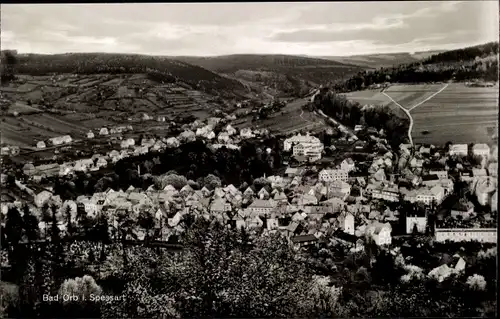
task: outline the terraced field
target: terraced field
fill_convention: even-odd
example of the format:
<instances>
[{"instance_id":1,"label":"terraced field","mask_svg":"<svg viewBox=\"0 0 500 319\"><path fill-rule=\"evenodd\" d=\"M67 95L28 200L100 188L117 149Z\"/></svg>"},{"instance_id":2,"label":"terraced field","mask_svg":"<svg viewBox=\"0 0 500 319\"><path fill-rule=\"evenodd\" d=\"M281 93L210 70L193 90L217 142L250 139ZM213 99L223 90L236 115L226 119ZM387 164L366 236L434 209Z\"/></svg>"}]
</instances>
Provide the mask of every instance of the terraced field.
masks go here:
<instances>
[{"instance_id":1,"label":"terraced field","mask_svg":"<svg viewBox=\"0 0 500 319\"><path fill-rule=\"evenodd\" d=\"M25 146L33 146L37 140L44 140L51 137L65 134L69 134L75 138L84 137L86 132L90 129L95 129L108 125L122 124L129 118L139 118L145 113L155 120L160 115L169 118L191 115L201 118L209 117L212 111L222 107L210 101L214 98L203 92L187 89L176 84L161 84L148 79L145 74L114 75L106 74L84 75L63 74L55 76L35 76L19 75L19 82L0 87L2 98L11 103L6 114L1 116L5 121L2 127L2 142ZM46 113L45 108L53 109L69 113L64 115L54 115ZM19 117L12 116L16 111Z\"/></svg>"}]
</instances>

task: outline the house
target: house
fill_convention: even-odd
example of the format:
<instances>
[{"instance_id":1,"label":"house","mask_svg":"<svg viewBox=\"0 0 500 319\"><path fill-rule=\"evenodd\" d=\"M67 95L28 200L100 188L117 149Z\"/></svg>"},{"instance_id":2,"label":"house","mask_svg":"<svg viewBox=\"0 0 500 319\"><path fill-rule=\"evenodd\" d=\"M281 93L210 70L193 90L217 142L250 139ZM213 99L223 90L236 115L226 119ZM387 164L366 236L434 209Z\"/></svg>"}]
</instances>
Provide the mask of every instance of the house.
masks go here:
<instances>
[{"instance_id":1,"label":"house","mask_svg":"<svg viewBox=\"0 0 500 319\"><path fill-rule=\"evenodd\" d=\"M319 180L325 182L331 182L339 180L340 181L347 182L348 180L348 172L344 170L340 169L325 169L319 172Z\"/></svg>"},{"instance_id":2,"label":"house","mask_svg":"<svg viewBox=\"0 0 500 319\"><path fill-rule=\"evenodd\" d=\"M428 175L435 175L440 179L448 179L448 172L445 170L430 170Z\"/></svg>"},{"instance_id":3,"label":"house","mask_svg":"<svg viewBox=\"0 0 500 319\"><path fill-rule=\"evenodd\" d=\"M98 159L96 163L96 167L99 168L106 167L108 165L107 161L103 158L102 157Z\"/></svg>"},{"instance_id":4,"label":"house","mask_svg":"<svg viewBox=\"0 0 500 319\"><path fill-rule=\"evenodd\" d=\"M377 181L381 182L386 180L386 175L384 169L380 168L373 176L373 178Z\"/></svg>"},{"instance_id":5,"label":"house","mask_svg":"<svg viewBox=\"0 0 500 319\"><path fill-rule=\"evenodd\" d=\"M490 148L487 144L481 143L480 144L476 144L472 147L472 151L473 155L480 156L487 158L489 157L490 153Z\"/></svg>"},{"instance_id":6,"label":"house","mask_svg":"<svg viewBox=\"0 0 500 319\"><path fill-rule=\"evenodd\" d=\"M126 139L121 141L120 146L122 148L128 148L135 145L135 140L132 138L128 138Z\"/></svg>"},{"instance_id":7,"label":"house","mask_svg":"<svg viewBox=\"0 0 500 319\"><path fill-rule=\"evenodd\" d=\"M472 174L474 178L487 176L488 175L486 169L472 169Z\"/></svg>"},{"instance_id":8,"label":"house","mask_svg":"<svg viewBox=\"0 0 500 319\"><path fill-rule=\"evenodd\" d=\"M307 194L302 194L297 197L296 198L297 205L301 206L312 205L316 205L318 204L318 200L316 196L315 195Z\"/></svg>"},{"instance_id":9,"label":"house","mask_svg":"<svg viewBox=\"0 0 500 319\"><path fill-rule=\"evenodd\" d=\"M271 213L276 207L276 202L273 201L275 200L270 199L268 200L256 199L247 208L250 213L258 215L267 215Z\"/></svg>"},{"instance_id":10,"label":"house","mask_svg":"<svg viewBox=\"0 0 500 319\"><path fill-rule=\"evenodd\" d=\"M461 219L466 220L470 219L471 216L475 215L473 205L470 203L468 203L472 205L464 205L460 203L457 203L452 207L451 212L451 217L456 218L460 217Z\"/></svg>"},{"instance_id":11,"label":"house","mask_svg":"<svg viewBox=\"0 0 500 319\"><path fill-rule=\"evenodd\" d=\"M310 161L315 161L320 159L324 148L323 143L316 137L308 135L305 136L299 135L293 137L285 140L284 145L285 151L289 151L293 146L293 154L295 157L299 156L299 157L303 156Z\"/></svg>"},{"instance_id":12,"label":"house","mask_svg":"<svg viewBox=\"0 0 500 319\"><path fill-rule=\"evenodd\" d=\"M328 188L327 186L328 194L339 192L343 194L342 198L343 197L345 197L349 195L351 191L351 185L343 181L338 180L328 184Z\"/></svg>"},{"instance_id":13,"label":"house","mask_svg":"<svg viewBox=\"0 0 500 319\"><path fill-rule=\"evenodd\" d=\"M444 188L439 185L437 185L429 189L427 188L422 188L417 191L416 200L425 204L428 205L432 204L435 200L436 204L440 204L443 200L445 191Z\"/></svg>"},{"instance_id":14,"label":"house","mask_svg":"<svg viewBox=\"0 0 500 319\"><path fill-rule=\"evenodd\" d=\"M466 144L451 144L449 147L449 155L466 156L467 156L468 152L468 145Z\"/></svg>"},{"instance_id":15,"label":"house","mask_svg":"<svg viewBox=\"0 0 500 319\"><path fill-rule=\"evenodd\" d=\"M254 196L255 194L255 190L253 186L248 186L250 187L247 187L243 193L244 196L249 198Z\"/></svg>"},{"instance_id":16,"label":"house","mask_svg":"<svg viewBox=\"0 0 500 319\"><path fill-rule=\"evenodd\" d=\"M67 144L72 142L72 138L68 135L63 135L65 136L60 136L51 138L47 141L49 141L51 145L58 145Z\"/></svg>"},{"instance_id":17,"label":"house","mask_svg":"<svg viewBox=\"0 0 500 319\"><path fill-rule=\"evenodd\" d=\"M398 187L394 185L386 185L381 187L377 187L376 186L371 189L371 194L372 198L376 199L380 199L393 202L398 202L400 197L400 193Z\"/></svg>"},{"instance_id":18,"label":"house","mask_svg":"<svg viewBox=\"0 0 500 319\"><path fill-rule=\"evenodd\" d=\"M231 140L230 136L229 135L227 132L222 132L218 135L217 139L219 143L221 143L225 144L230 142Z\"/></svg>"},{"instance_id":19,"label":"house","mask_svg":"<svg viewBox=\"0 0 500 319\"><path fill-rule=\"evenodd\" d=\"M391 235L392 229L391 225L389 223L385 223L375 222L367 227L366 232L367 234L375 243L378 246L390 245L392 241Z\"/></svg>"},{"instance_id":20,"label":"house","mask_svg":"<svg viewBox=\"0 0 500 319\"><path fill-rule=\"evenodd\" d=\"M348 158L343 160L340 166L341 170L343 170L349 172L353 171L355 169L355 165L354 161L350 158Z\"/></svg>"},{"instance_id":21,"label":"house","mask_svg":"<svg viewBox=\"0 0 500 319\"><path fill-rule=\"evenodd\" d=\"M306 247L314 245L318 243L318 240L314 235L310 234L308 235L293 236L291 240L294 245L299 248L304 247Z\"/></svg>"},{"instance_id":22,"label":"house","mask_svg":"<svg viewBox=\"0 0 500 319\"><path fill-rule=\"evenodd\" d=\"M176 148L180 146L180 143L177 138L173 137L169 137L171 138L166 139L166 143L167 147L172 148Z\"/></svg>"},{"instance_id":23,"label":"house","mask_svg":"<svg viewBox=\"0 0 500 319\"><path fill-rule=\"evenodd\" d=\"M102 136L109 135L109 132L107 128L104 127L100 129L99 134L100 135Z\"/></svg>"},{"instance_id":24,"label":"house","mask_svg":"<svg viewBox=\"0 0 500 319\"><path fill-rule=\"evenodd\" d=\"M302 168L296 168L288 167L285 171L285 175L289 177L292 177L301 176L304 171Z\"/></svg>"},{"instance_id":25,"label":"house","mask_svg":"<svg viewBox=\"0 0 500 319\"><path fill-rule=\"evenodd\" d=\"M460 181L467 182L473 181L472 180L472 171L466 170L464 171L462 171L458 174L460 174Z\"/></svg>"},{"instance_id":26,"label":"house","mask_svg":"<svg viewBox=\"0 0 500 319\"><path fill-rule=\"evenodd\" d=\"M440 183L440 177L439 179L438 175L424 175L426 176L422 176L421 181L422 184L426 186L431 187L436 185Z\"/></svg>"},{"instance_id":27,"label":"house","mask_svg":"<svg viewBox=\"0 0 500 319\"><path fill-rule=\"evenodd\" d=\"M288 199L285 193L283 192L277 192L272 199L278 203L287 203L288 201Z\"/></svg>"},{"instance_id":28,"label":"house","mask_svg":"<svg viewBox=\"0 0 500 319\"><path fill-rule=\"evenodd\" d=\"M46 145L44 141L38 141L36 146L39 150L40 149L46 148Z\"/></svg>"},{"instance_id":29,"label":"house","mask_svg":"<svg viewBox=\"0 0 500 319\"><path fill-rule=\"evenodd\" d=\"M255 137L255 136L252 131L251 128L244 128L240 130L240 136L243 138L251 138Z\"/></svg>"},{"instance_id":30,"label":"house","mask_svg":"<svg viewBox=\"0 0 500 319\"><path fill-rule=\"evenodd\" d=\"M355 125L354 132L358 132L363 130L364 128L364 126L362 125Z\"/></svg>"},{"instance_id":31,"label":"house","mask_svg":"<svg viewBox=\"0 0 500 319\"><path fill-rule=\"evenodd\" d=\"M52 195L53 194L49 192L44 190L36 195L34 199L34 202L37 207L40 208L51 199Z\"/></svg>"},{"instance_id":32,"label":"house","mask_svg":"<svg viewBox=\"0 0 500 319\"><path fill-rule=\"evenodd\" d=\"M339 223L339 225L343 232L353 235L354 235L355 231L355 221L354 216L352 213L348 212L344 212L339 215L337 219Z\"/></svg>"},{"instance_id":33,"label":"house","mask_svg":"<svg viewBox=\"0 0 500 319\"><path fill-rule=\"evenodd\" d=\"M488 172L490 176L498 177L498 163L496 162L491 162L493 163L489 163L488 168Z\"/></svg>"},{"instance_id":34,"label":"house","mask_svg":"<svg viewBox=\"0 0 500 319\"><path fill-rule=\"evenodd\" d=\"M425 232L427 225L427 217L407 216L406 217L406 233L409 234L413 233L413 232L416 227L417 232L420 233L425 233Z\"/></svg>"},{"instance_id":35,"label":"house","mask_svg":"<svg viewBox=\"0 0 500 319\"><path fill-rule=\"evenodd\" d=\"M272 230L280 228L279 227L279 223L277 218L273 217L266 219L266 227L268 230Z\"/></svg>"},{"instance_id":36,"label":"house","mask_svg":"<svg viewBox=\"0 0 500 319\"><path fill-rule=\"evenodd\" d=\"M264 186L258 193L258 195L259 199L263 200L264 199L269 199L270 194L269 193Z\"/></svg>"},{"instance_id":37,"label":"house","mask_svg":"<svg viewBox=\"0 0 500 319\"><path fill-rule=\"evenodd\" d=\"M178 140L182 142L192 142L196 140L196 136L194 132L190 130L185 130L187 131L183 131L178 137Z\"/></svg>"}]
</instances>

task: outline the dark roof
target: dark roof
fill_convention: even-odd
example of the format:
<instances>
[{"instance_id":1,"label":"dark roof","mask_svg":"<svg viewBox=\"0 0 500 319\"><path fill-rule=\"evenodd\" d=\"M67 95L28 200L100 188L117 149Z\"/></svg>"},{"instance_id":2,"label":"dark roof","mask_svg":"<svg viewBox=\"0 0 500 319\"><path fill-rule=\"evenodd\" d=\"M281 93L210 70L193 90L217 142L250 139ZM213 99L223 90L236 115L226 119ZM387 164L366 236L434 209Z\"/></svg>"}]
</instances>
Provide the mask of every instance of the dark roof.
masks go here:
<instances>
[{"instance_id":1,"label":"dark roof","mask_svg":"<svg viewBox=\"0 0 500 319\"><path fill-rule=\"evenodd\" d=\"M428 175L422 176L422 181L428 181L439 180L439 177L435 174L432 174Z\"/></svg>"},{"instance_id":2,"label":"dark roof","mask_svg":"<svg viewBox=\"0 0 500 319\"><path fill-rule=\"evenodd\" d=\"M312 241L317 241L318 239L313 235L299 235L301 236L296 236L292 238L292 242L294 243L298 243Z\"/></svg>"}]
</instances>

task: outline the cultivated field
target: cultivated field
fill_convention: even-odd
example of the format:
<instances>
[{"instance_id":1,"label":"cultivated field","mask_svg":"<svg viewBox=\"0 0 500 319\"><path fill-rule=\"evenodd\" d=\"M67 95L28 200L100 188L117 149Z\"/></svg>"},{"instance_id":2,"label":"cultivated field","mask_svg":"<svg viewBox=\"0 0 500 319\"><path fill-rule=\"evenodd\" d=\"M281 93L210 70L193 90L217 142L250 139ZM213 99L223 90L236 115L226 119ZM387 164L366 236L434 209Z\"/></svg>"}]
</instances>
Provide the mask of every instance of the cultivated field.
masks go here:
<instances>
[{"instance_id":1,"label":"cultivated field","mask_svg":"<svg viewBox=\"0 0 500 319\"><path fill-rule=\"evenodd\" d=\"M394 103L386 96L382 93L382 89L371 89L369 90L357 91L344 94L347 99L360 103L362 105L372 105L382 107L388 106L394 113L403 118L407 117L406 113L398 106Z\"/></svg>"},{"instance_id":2,"label":"cultivated field","mask_svg":"<svg viewBox=\"0 0 500 319\"><path fill-rule=\"evenodd\" d=\"M414 120L413 137L415 142L421 143L445 144L448 140L457 143L469 143L476 142L491 143L492 141L487 130L492 127L496 127L498 122L498 86L490 88L467 87L461 83L452 83L443 91L431 99L411 111L411 114ZM425 130L429 131L428 135L421 134Z\"/></svg>"},{"instance_id":3,"label":"cultivated field","mask_svg":"<svg viewBox=\"0 0 500 319\"><path fill-rule=\"evenodd\" d=\"M475 87L468 87L461 83L450 83L448 84L430 84L396 85L391 86L384 92L406 109L411 109L410 113L414 121L412 135L414 143L427 143L440 145L450 141L457 143L466 143L481 142L488 143L492 142L487 128L496 127L498 120L498 86L489 88ZM401 109L379 90L365 90L346 94L347 98L363 104L370 104L382 106L388 105L394 110L399 110L399 114L406 115ZM439 92L445 85L445 89Z\"/></svg>"}]
</instances>

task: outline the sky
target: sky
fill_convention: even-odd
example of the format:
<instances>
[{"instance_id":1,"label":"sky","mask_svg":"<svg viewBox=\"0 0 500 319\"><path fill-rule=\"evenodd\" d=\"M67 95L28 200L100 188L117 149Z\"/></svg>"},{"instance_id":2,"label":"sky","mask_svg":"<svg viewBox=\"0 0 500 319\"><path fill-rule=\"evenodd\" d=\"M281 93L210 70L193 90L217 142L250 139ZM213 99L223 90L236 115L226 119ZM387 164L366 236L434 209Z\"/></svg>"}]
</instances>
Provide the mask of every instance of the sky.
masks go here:
<instances>
[{"instance_id":1,"label":"sky","mask_svg":"<svg viewBox=\"0 0 500 319\"><path fill-rule=\"evenodd\" d=\"M1 49L16 49L22 53L108 52L176 56L182 55L205 56L232 54L281 54L323 56L341 56L361 54L407 52L458 48L498 40L499 20L499 1L457 1L357 2L224 3L76 4L1 4Z\"/></svg>"}]
</instances>

